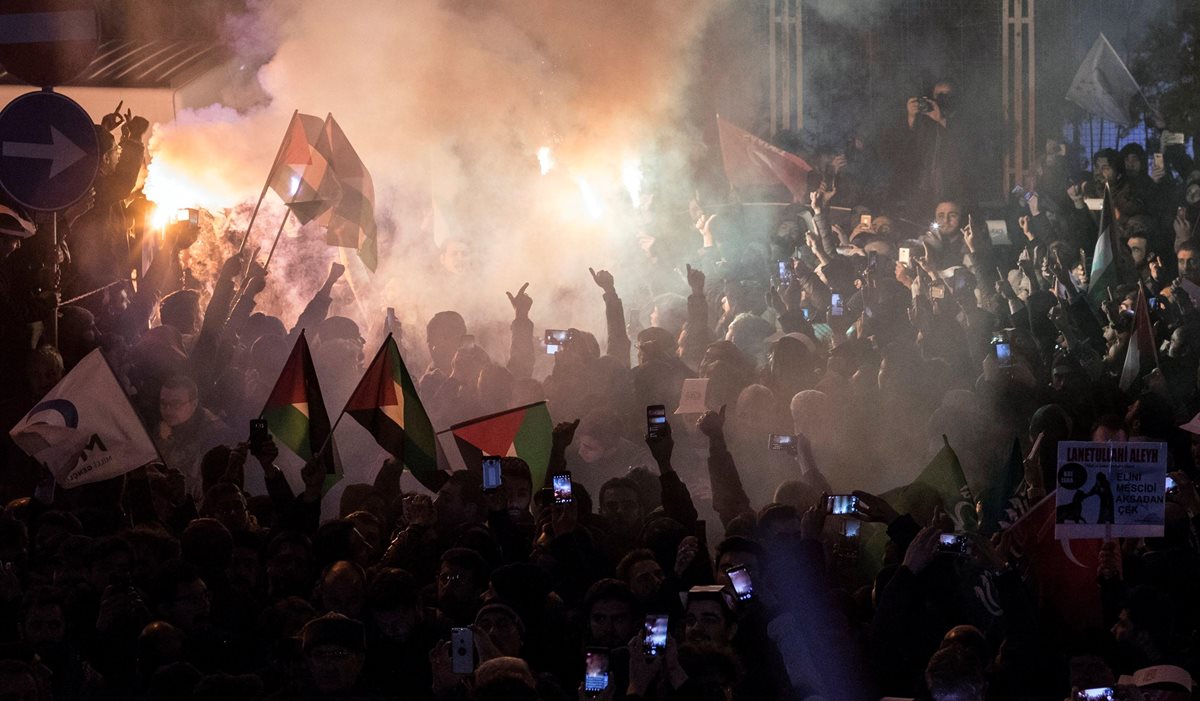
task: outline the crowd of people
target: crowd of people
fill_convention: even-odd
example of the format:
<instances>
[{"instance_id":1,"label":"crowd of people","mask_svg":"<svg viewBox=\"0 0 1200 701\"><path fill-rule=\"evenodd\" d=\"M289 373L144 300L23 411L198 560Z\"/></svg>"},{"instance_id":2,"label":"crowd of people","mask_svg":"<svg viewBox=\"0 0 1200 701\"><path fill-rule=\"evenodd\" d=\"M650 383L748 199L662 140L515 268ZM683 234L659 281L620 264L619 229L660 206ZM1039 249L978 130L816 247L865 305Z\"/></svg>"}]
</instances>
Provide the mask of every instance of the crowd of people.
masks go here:
<instances>
[{"instance_id":1,"label":"crowd of people","mask_svg":"<svg viewBox=\"0 0 1200 701\"><path fill-rule=\"evenodd\" d=\"M345 485L333 505L320 467L285 475L275 440L250 443L243 427L257 415L302 328L318 365L358 377L370 355L363 320L332 314L339 264L295 320L256 310L255 299L273 281L243 255L231 255L209 280L185 264L195 231L173 226L135 287L127 280L141 246L144 199L137 190L149 123L129 114L96 126L105 156L92 198L58 217L57 237L13 202L0 207L0 357L9 378L0 414L10 428L88 353L101 347L163 458L117 478L64 490L4 436L0 531L0 699L426 699L440 701L611 699L1063 699L1092 688L1090 698L1191 699L1200 658L1196 581L1200 581L1200 427L1188 421L1200 408L1200 170L1181 145L1166 146L1161 164L1138 143L1097 151L1084 172L1072 146L1050 138L1033 177L994 215L968 200L963 126L954 123L954 85L941 82L898 114L892 150L858 140L811 154L810 199L782 208L770 231L755 230L738 202L692 202L695 228L631 233L637 260L619 269L589 271L607 322L603 332L572 329L548 359L532 318L554 319L527 285L507 294L513 311L507 358L476 343L468 319L449 309L428 319L423 346L407 336L404 357L435 427L544 399L554 419L548 473L572 475L572 498L557 498L520 457L503 456L501 486L485 490L478 469L446 473L436 493L402 484L403 461L387 459L368 481ZM1066 440L1165 441L1176 488L1167 498L1164 536L1107 541L1087 583L1099 606L1081 619L1049 603L1031 554L1008 537L1010 524L1056 488L1057 445ZM975 495L1004 482L1015 440L1025 458L1005 515L982 519L955 554L939 548L941 534L963 530L963 519L931 491L883 492L909 483L947 443L954 449ZM1138 306L1146 299L1157 353L1121 382ZM1115 275L1105 290L1091 288L1092 250L1111 231ZM677 413L685 380L705 378L704 411ZM856 495L853 514L831 515L826 496ZM664 405L666 426L648 433L646 407ZM629 317L620 290L632 278L640 284ZM1008 221L1006 233L989 232L986 219Z\"/></svg>"}]
</instances>

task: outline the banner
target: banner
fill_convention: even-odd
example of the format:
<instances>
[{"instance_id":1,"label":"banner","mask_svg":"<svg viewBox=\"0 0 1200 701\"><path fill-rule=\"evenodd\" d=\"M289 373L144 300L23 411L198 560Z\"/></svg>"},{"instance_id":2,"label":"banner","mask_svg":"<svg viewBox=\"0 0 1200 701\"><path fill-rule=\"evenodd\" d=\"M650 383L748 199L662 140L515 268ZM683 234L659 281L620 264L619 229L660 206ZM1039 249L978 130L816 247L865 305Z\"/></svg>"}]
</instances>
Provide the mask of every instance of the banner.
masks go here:
<instances>
[{"instance_id":1,"label":"banner","mask_svg":"<svg viewBox=\"0 0 1200 701\"><path fill-rule=\"evenodd\" d=\"M1165 499L1165 483L1167 467L1167 443L1109 443L1066 441L1059 443L1056 494L1055 538L1161 537L1164 531Z\"/></svg>"}]
</instances>

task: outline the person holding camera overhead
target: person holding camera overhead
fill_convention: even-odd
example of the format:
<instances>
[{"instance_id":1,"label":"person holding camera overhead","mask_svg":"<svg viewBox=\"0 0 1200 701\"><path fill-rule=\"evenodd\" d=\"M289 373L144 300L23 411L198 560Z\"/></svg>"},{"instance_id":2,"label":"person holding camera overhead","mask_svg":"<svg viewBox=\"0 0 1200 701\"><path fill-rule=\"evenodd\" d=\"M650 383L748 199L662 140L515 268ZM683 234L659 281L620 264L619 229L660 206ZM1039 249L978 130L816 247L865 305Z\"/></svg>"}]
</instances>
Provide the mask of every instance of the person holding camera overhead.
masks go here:
<instances>
[{"instance_id":1,"label":"person holding camera overhead","mask_svg":"<svg viewBox=\"0 0 1200 701\"><path fill-rule=\"evenodd\" d=\"M896 193L915 212L927 211L939 202L949 200L960 200L965 195L961 162L962 142L961 127L956 116L956 87L947 80L939 80L920 96L910 97L907 102L907 133L902 140L904 155L897 169L902 176L894 181L908 191Z\"/></svg>"}]
</instances>

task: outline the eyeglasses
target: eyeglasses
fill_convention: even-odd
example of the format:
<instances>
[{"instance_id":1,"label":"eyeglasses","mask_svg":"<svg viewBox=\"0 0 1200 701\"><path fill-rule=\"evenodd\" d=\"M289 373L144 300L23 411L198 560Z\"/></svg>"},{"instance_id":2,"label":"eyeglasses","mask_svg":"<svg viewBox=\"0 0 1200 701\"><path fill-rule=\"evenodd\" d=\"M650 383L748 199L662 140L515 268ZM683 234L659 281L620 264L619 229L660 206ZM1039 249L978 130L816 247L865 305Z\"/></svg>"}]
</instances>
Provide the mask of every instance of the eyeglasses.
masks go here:
<instances>
[{"instance_id":1,"label":"eyeglasses","mask_svg":"<svg viewBox=\"0 0 1200 701\"><path fill-rule=\"evenodd\" d=\"M468 579L466 575L449 573L444 573L438 575L438 581L443 584L448 584L462 582Z\"/></svg>"}]
</instances>

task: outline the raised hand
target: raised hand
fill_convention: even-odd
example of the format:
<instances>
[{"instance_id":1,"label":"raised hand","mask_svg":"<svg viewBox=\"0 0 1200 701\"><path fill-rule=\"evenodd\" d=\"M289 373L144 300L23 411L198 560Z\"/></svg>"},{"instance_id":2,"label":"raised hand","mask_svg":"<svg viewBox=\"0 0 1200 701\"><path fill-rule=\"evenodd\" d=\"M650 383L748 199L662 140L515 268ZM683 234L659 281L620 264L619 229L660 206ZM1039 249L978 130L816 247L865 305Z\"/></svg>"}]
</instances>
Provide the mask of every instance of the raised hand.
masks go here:
<instances>
[{"instance_id":1,"label":"raised hand","mask_svg":"<svg viewBox=\"0 0 1200 701\"><path fill-rule=\"evenodd\" d=\"M572 422L562 422L556 425L552 431L552 447L563 452L572 443L576 431L580 423L579 418Z\"/></svg>"},{"instance_id":2,"label":"raised hand","mask_svg":"<svg viewBox=\"0 0 1200 701\"><path fill-rule=\"evenodd\" d=\"M595 284L601 288L606 293L610 293L614 291L614 279L612 274L605 270L596 271L589 267L589 271Z\"/></svg>"},{"instance_id":3,"label":"raised hand","mask_svg":"<svg viewBox=\"0 0 1200 701\"><path fill-rule=\"evenodd\" d=\"M697 220L695 225L697 229L701 234L703 238L703 242L704 247L710 247L714 245L714 239L711 227L713 220L718 216L717 214L705 215L702 214Z\"/></svg>"},{"instance_id":4,"label":"raised hand","mask_svg":"<svg viewBox=\"0 0 1200 701\"><path fill-rule=\"evenodd\" d=\"M686 267L686 276L687 282L693 294L698 294L703 295L706 278L705 274L700 269L694 268L689 263Z\"/></svg>"},{"instance_id":5,"label":"raised hand","mask_svg":"<svg viewBox=\"0 0 1200 701\"><path fill-rule=\"evenodd\" d=\"M722 436L725 419L726 406L722 405L718 411L708 411L701 415L697 422L697 427L700 432L711 439Z\"/></svg>"},{"instance_id":6,"label":"raised hand","mask_svg":"<svg viewBox=\"0 0 1200 701\"><path fill-rule=\"evenodd\" d=\"M506 291L506 294L513 308L516 318L521 319L527 319L532 305L532 300L530 296L525 293L530 283L526 282L521 287L516 295Z\"/></svg>"}]
</instances>

